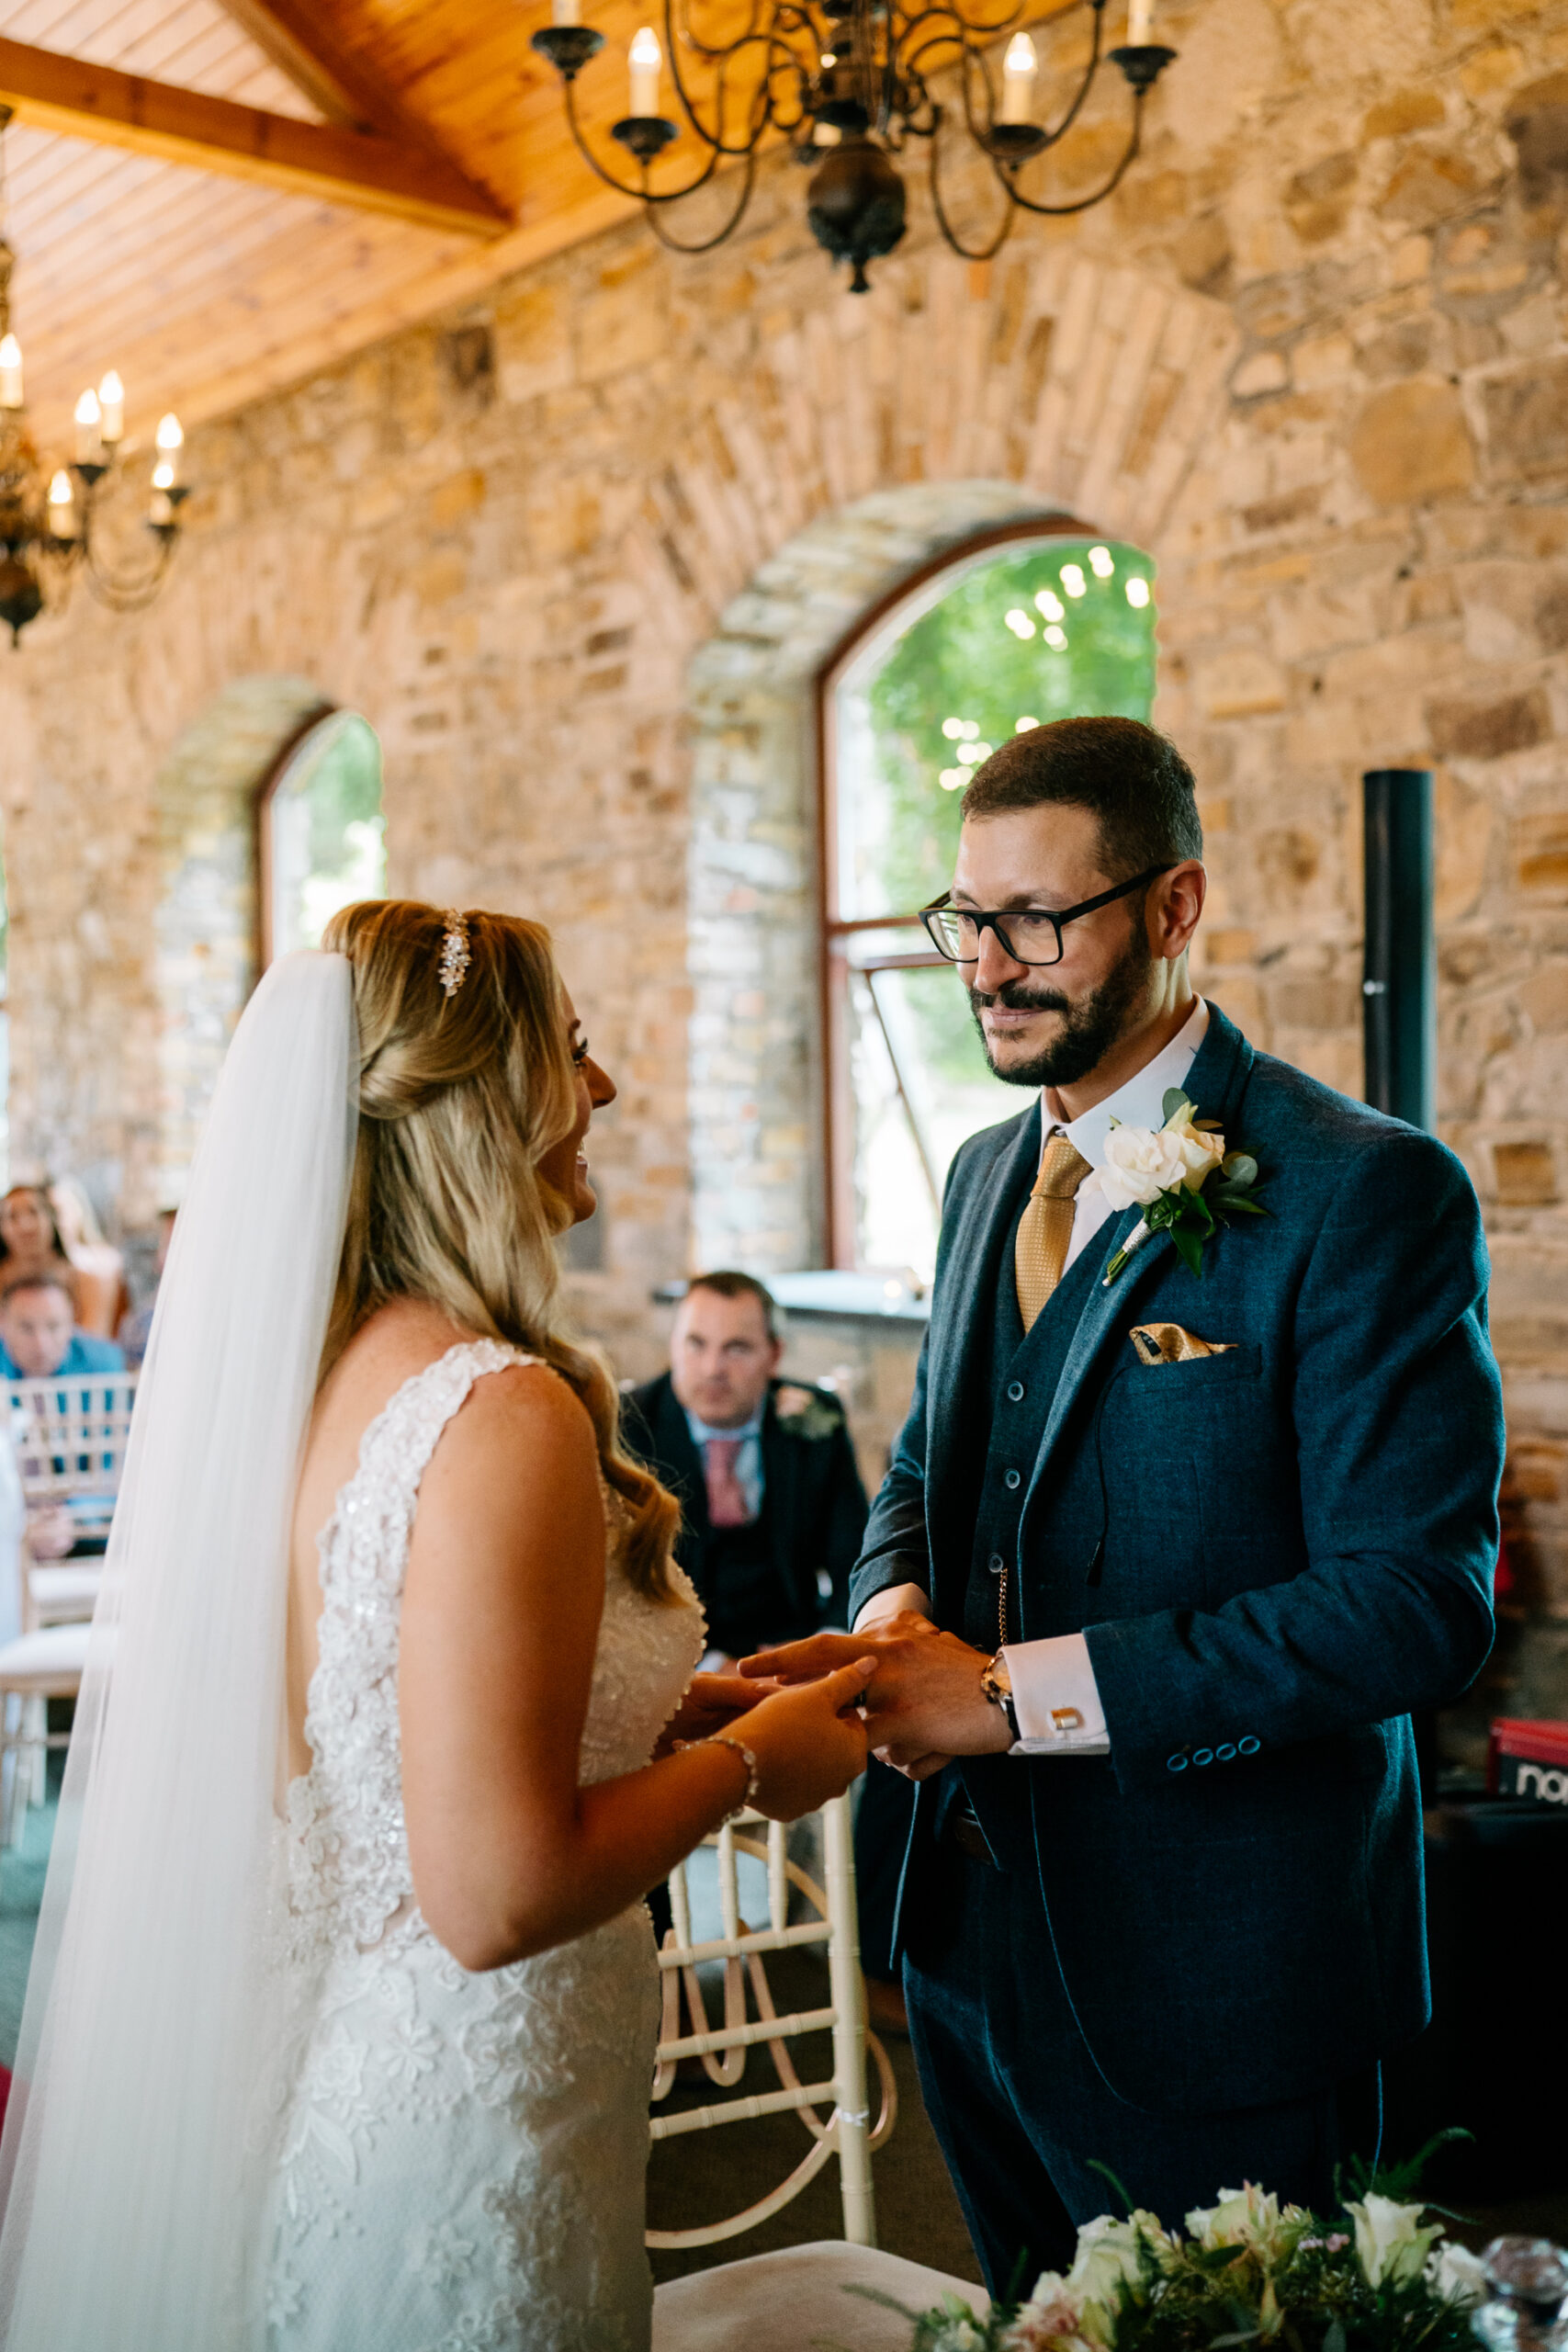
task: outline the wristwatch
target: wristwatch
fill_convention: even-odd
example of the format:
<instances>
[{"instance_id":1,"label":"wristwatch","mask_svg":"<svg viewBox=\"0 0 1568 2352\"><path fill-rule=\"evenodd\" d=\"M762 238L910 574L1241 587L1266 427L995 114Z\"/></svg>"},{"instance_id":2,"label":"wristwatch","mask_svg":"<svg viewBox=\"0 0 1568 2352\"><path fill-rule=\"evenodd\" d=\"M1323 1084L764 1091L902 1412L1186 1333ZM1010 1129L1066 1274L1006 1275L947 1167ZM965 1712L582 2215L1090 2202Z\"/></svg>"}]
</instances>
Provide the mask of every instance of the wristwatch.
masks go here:
<instances>
[{"instance_id":1,"label":"wristwatch","mask_svg":"<svg viewBox=\"0 0 1568 2352\"><path fill-rule=\"evenodd\" d=\"M1021 1737L1010 1672L1004 1652L999 1649L982 1670L980 1680L981 1692L988 1702L1001 1709L1007 1721L1013 1743Z\"/></svg>"}]
</instances>

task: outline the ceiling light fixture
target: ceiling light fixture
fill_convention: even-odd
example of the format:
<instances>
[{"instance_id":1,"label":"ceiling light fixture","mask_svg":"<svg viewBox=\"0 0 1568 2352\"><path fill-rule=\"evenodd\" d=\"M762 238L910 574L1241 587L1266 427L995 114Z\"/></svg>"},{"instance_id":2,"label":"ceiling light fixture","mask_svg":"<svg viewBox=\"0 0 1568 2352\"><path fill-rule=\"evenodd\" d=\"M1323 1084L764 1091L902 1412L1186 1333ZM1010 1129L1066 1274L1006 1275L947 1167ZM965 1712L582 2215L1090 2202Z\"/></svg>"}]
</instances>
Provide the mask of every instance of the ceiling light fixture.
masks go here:
<instances>
[{"instance_id":1,"label":"ceiling light fixture","mask_svg":"<svg viewBox=\"0 0 1568 2352\"><path fill-rule=\"evenodd\" d=\"M604 46L604 35L580 21L581 0L554 0L554 21L531 40L560 74L569 125L580 152L602 181L640 200L659 240L675 251L699 254L721 243L739 226L751 197L760 149L770 132L791 141L797 162L817 166L807 190L807 222L830 258L852 265L851 291L869 291L865 264L892 251L906 232L906 191L895 161L912 138L928 141L930 187L936 220L948 244L968 259L987 260L1000 249L1020 209L1054 218L1088 210L1115 190L1139 152L1144 98L1175 51L1151 40L1153 0L1130 0L1126 42L1106 53L1102 45L1107 0L1080 0L1092 16L1091 50L1081 77L1054 127L1034 119L1040 62L1032 35L1018 28L1024 0L993 21L973 20L956 5L904 7L896 0L760 0L745 32L725 44L704 40L692 28L693 0L664 0L664 43L645 25L631 42L628 112L610 130L638 168L629 180L598 161L582 130L574 90L578 75ZM1106 62L1117 64L1132 95L1131 124L1122 156L1092 195L1057 203L1024 194L1018 182L1025 166L1057 146L1074 126ZM995 233L966 243L947 212L940 170L945 106L933 96L930 81L944 72L954 76L966 136L987 162L1005 205ZM668 230L664 209L705 185L727 160L744 164L729 219L713 234L686 243ZM685 127L707 153L700 166L674 187L651 184L655 162ZM660 112L666 66L675 97L675 117ZM991 51L1009 34L998 93ZM699 96L687 79L694 72L705 84Z\"/></svg>"},{"instance_id":2,"label":"ceiling light fixture","mask_svg":"<svg viewBox=\"0 0 1568 2352\"><path fill-rule=\"evenodd\" d=\"M101 487L118 469L125 435L125 390L118 374L110 369L96 390L84 390L74 409L74 458L52 469L42 460L26 426L24 355L11 323L9 288L16 256L4 236L4 134L11 110L0 104L0 626L10 627L15 646L22 631L48 605L63 605L77 571L84 573L96 596L117 611L134 611L149 605L162 584L178 532L178 509L188 492L182 478L183 433L176 418L167 414L158 425L146 523L157 544L152 561L120 568L107 561L94 536Z\"/></svg>"}]
</instances>

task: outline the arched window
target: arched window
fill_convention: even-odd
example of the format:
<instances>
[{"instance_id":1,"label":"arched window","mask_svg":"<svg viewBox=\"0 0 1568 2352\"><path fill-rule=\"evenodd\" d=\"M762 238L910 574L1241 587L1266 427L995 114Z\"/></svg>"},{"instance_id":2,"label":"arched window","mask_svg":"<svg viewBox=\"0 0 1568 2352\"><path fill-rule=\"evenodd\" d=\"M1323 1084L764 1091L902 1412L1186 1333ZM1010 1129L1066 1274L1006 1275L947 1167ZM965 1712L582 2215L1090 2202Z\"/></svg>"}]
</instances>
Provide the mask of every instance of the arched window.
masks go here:
<instances>
[{"instance_id":1,"label":"arched window","mask_svg":"<svg viewBox=\"0 0 1568 2352\"><path fill-rule=\"evenodd\" d=\"M380 745L367 719L350 710L312 714L277 758L258 796L261 965L294 950L318 946L329 917L343 906L386 892L386 860Z\"/></svg>"},{"instance_id":2,"label":"arched window","mask_svg":"<svg viewBox=\"0 0 1568 2352\"><path fill-rule=\"evenodd\" d=\"M823 677L825 990L830 1261L838 1266L931 1275L944 1177L956 1148L969 1135L1018 1111L1021 1099L989 1074L957 975L931 951L916 912L951 885L962 790L974 768L1012 733L1066 716L1110 714L1148 719L1155 687L1153 560L1141 551L1066 523L993 533L905 588L839 655Z\"/></svg>"}]
</instances>

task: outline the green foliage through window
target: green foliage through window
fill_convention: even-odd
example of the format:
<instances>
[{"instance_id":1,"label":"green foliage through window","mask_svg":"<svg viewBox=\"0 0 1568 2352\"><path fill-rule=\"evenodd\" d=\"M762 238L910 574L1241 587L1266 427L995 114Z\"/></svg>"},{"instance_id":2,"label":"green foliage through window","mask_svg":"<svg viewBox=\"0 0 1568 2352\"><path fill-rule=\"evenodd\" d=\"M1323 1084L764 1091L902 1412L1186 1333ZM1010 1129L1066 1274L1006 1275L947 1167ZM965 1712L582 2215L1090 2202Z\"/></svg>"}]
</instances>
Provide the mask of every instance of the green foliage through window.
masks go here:
<instances>
[{"instance_id":1,"label":"green foliage through window","mask_svg":"<svg viewBox=\"0 0 1568 2352\"><path fill-rule=\"evenodd\" d=\"M1117 542L1060 536L974 563L891 639L874 639L843 677L834 701L840 888L836 917L868 927L849 941L849 1020L859 1261L929 1271L933 1262L938 1196L953 1151L965 1136L1013 1114L1024 1100L989 1076L956 972L877 969L879 957L917 953L928 944L908 919L951 885L963 789L975 767L1015 733L1068 716L1113 715L1148 720L1156 684L1154 564L1140 549Z\"/></svg>"}]
</instances>

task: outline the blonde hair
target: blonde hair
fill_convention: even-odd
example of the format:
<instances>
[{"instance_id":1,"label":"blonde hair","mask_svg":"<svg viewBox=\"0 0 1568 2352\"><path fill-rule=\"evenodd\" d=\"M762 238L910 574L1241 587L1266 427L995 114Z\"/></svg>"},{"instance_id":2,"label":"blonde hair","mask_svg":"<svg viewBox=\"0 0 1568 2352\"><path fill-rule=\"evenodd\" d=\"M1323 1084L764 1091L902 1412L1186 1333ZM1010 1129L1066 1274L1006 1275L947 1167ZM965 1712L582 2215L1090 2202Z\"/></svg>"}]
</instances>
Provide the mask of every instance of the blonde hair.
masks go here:
<instances>
[{"instance_id":1,"label":"blonde hair","mask_svg":"<svg viewBox=\"0 0 1568 2352\"><path fill-rule=\"evenodd\" d=\"M680 1515L677 1501L620 1448L618 1391L603 1360L567 1335L554 1239L573 1222L569 1204L541 1175L540 1159L570 1133L577 1110L563 993L546 930L526 920L478 910L465 913L470 960L461 986L446 995L439 973L447 916L417 901L359 902L332 917L322 944L351 963L360 1046L359 1129L342 1258L323 1355L322 1378L373 1313L395 1297L423 1297L444 1310L459 1328L527 1350L561 1374L590 1413L604 1476L627 1506L630 1522L623 1560L634 1586L652 1598L671 1596L670 1555Z\"/></svg>"}]
</instances>

